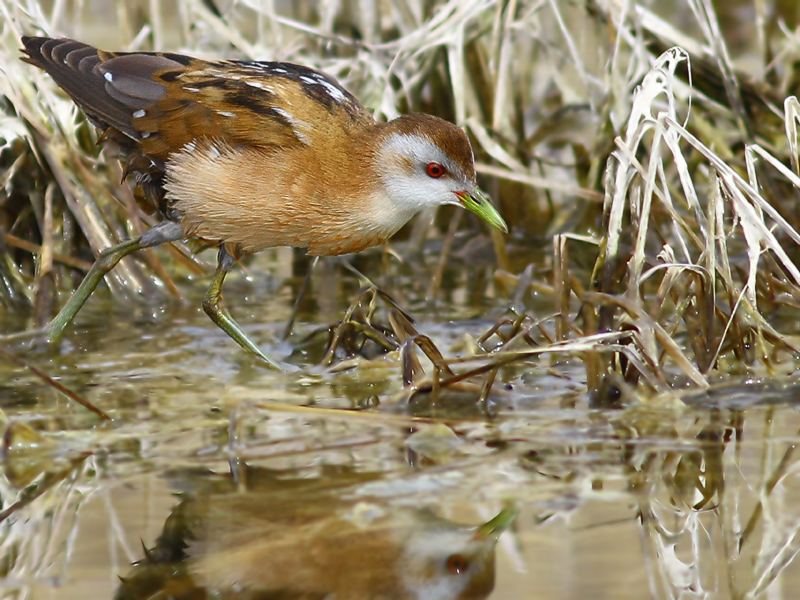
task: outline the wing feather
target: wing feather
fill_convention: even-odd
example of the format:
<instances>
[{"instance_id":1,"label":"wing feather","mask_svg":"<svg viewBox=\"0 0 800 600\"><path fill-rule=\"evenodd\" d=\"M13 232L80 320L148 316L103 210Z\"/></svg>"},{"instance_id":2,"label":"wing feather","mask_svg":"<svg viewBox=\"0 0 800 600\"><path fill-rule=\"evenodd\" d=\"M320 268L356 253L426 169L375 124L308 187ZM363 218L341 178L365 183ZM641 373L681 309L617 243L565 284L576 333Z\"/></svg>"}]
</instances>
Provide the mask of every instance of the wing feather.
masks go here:
<instances>
[{"instance_id":1,"label":"wing feather","mask_svg":"<svg viewBox=\"0 0 800 600\"><path fill-rule=\"evenodd\" d=\"M171 154L194 142L210 138L230 146L283 147L308 143L300 119L293 119L291 101L285 101L292 93L309 95L312 87L299 80L312 72L321 86L326 84L343 103L333 110L340 110L356 121L369 116L353 97L330 78L304 67L282 63L212 62L170 53L115 53L102 51L74 40L24 37L25 60L47 71L104 134L103 140L116 142L127 153L139 150L160 164L165 164ZM130 138L134 145L121 139L118 133Z\"/></svg>"}]
</instances>

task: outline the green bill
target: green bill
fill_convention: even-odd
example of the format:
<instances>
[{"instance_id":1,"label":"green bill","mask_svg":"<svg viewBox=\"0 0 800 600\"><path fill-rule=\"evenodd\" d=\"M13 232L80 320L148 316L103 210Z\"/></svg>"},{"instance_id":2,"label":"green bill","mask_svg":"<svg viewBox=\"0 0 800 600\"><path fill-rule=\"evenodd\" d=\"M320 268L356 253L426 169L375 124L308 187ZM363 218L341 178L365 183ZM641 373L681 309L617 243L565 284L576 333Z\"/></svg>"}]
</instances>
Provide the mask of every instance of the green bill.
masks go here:
<instances>
[{"instance_id":1,"label":"green bill","mask_svg":"<svg viewBox=\"0 0 800 600\"><path fill-rule=\"evenodd\" d=\"M494 227L505 233L509 231L505 222L491 202L490 198L479 188L475 187L471 192L457 192L456 194L464 207L477 215Z\"/></svg>"}]
</instances>

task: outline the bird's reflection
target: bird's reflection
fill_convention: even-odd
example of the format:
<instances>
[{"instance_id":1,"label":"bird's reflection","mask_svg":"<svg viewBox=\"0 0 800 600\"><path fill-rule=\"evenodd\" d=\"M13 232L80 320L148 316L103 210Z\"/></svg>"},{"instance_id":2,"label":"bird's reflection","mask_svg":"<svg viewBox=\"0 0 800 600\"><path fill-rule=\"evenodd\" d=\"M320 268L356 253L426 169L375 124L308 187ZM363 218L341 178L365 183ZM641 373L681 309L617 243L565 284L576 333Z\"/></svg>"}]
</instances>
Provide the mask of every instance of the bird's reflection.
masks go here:
<instances>
[{"instance_id":1,"label":"bird's reflection","mask_svg":"<svg viewBox=\"0 0 800 600\"><path fill-rule=\"evenodd\" d=\"M499 536L514 520L516 512L508 507L483 525L469 526L444 519L425 509L392 506L384 503L352 499L360 484L379 479L379 475L347 472L310 479L287 478L285 473L249 469L248 492L237 491L231 481L213 480L186 494L167 521L155 547L123 578L115 600L192 600L208 598L246 600L338 600L473 599L486 598L494 588L494 548Z\"/></svg>"}]
</instances>

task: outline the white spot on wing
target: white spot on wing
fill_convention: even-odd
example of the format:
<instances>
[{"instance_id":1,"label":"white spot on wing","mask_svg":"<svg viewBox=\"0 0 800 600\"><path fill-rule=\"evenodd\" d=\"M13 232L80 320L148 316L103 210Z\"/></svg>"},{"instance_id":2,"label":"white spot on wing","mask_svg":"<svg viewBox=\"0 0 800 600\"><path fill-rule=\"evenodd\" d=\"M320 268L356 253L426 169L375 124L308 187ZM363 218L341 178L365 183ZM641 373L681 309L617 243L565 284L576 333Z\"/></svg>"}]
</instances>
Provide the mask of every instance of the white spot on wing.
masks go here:
<instances>
[{"instance_id":1,"label":"white spot on wing","mask_svg":"<svg viewBox=\"0 0 800 600\"><path fill-rule=\"evenodd\" d=\"M237 116L233 113L228 111L222 111L218 110L217 113L218 114L222 116L232 118L236 117Z\"/></svg>"},{"instance_id":2,"label":"white spot on wing","mask_svg":"<svg viewBox=\"0 0 800 600\"><path fill-rule=\"evenodd\" d=\"M141 133L141 135L142 139L146 139L150 137L151 133L152 132L145 132L147 131Z\"/></svg>"},{"instance_id":3,"label":"white spot on wing","mask_svg":"<svg viewBox=\"0 0 800 600\"><path fill-rule=\"evenodd\" d=\"M273 107L272 110L277 114L284 118L290 124L294 125L297 121L293 115L287 111L279 107Z\"/></svg>"},{"instance_id":4,"label":"white spot on wing","mask_svg":"<svg viewBox=\"0 0 800 600\"><path fill-rule=\"evenodd\" d=\"M200 92L200 89L195 87L191 87L185 86L182 88L186 91L195 92Z\"/></svg>"},{"instance_id":5,"label":"white spot on wing","mask_svg":"<svg viewBox=\"0 0 800 600\"><path fill-rule=\"evenodd\" d=\"M345 101L345 96L341 90L338 87L323 79L321 79L318 83L324 87L331 97L335 100L340 103Z\"/></svg>"},{"instance_id":6,"label":"white spot on wing","mask_svg":"<svg viewBox=\"0 0 800 600\"><path fill-rule=\"evenodd\" d=\"M109 82L112 82L113 80L113 74L110 72L105 72L103 75L105 80Z\"/></svg>"},{"instance_id":7,"label":"white spot on wing","mask_svg":"<svg viewBox=\"0 0 800 600\"><path fill-rule=\"evenodd\" d=\"M248 86L261 89L262 87L263 89L263 84L259 82L250 80L247 80L246 83Z\"/></svg>"},{"instance_id":8,"label":"white spot on wing","mask_svg":"<svg viewBox=\"0 0 800 600\"><path fill-rule=\"evenodd\" d=\"M331 98L335 101L339 103L345 102L346 98L343 92L335 85L326 80L323 75L317 73L312 76L300 76L299 80L304 83L310 85L318 85L322 86Z\"/></svg>"},{"instance_id":9,"label":"white spot on wing","mask_svg":"<svg viewBox=\"0 0 800 600\"><path fill-rule=\"evenodd\" d=\"M289 112L279 107L273 107L273 111L285 119L290 125L294 134L300 142L306 145L311 145L311 142L307 135L302 130L303 128L308 129L308 124L301 120L297 119Z\"/></svg>"},{"instance_id":10,"label":"white spot on wing","mask_svg":"<svg viewBox=\"0 0 800 600\"><path fill-rule=\"evenodd\" d=\"M145 116L146 115L146 111L142 109L137 110L132 113L133 118L140 118Z\"/></svg>"}]
</instances>

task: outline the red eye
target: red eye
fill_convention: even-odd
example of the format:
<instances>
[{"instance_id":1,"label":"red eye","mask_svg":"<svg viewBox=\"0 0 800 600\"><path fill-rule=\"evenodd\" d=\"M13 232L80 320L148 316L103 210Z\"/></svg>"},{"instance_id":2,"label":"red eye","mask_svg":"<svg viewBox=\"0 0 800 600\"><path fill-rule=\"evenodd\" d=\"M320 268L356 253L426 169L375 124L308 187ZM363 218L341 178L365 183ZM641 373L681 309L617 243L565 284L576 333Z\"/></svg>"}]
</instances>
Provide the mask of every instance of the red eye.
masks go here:
<instances>
[{"instance_id":1,"label":"red eye","mask_svg":"<svg viewBox=\"0 0 800 600\"><path fill-rule=\"evenodd\" d=\"M463 556L459 555L451 555L447 560L447 567L450 573L454 575L460 574L467 570L468 566L468 562Z\"/></svg>"},{"instance_id":2,"label":"red eye","mask_svg":"<svg viewBox=\"0 0 800 600\"><path fill-rule=\"evenodd\" d=\"M426 174L432 178L439 178L445 174L445 169L442 165L438 163L432 162L426 166Z\"/></svg>"}]
</instances>

